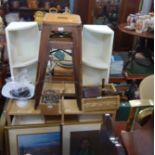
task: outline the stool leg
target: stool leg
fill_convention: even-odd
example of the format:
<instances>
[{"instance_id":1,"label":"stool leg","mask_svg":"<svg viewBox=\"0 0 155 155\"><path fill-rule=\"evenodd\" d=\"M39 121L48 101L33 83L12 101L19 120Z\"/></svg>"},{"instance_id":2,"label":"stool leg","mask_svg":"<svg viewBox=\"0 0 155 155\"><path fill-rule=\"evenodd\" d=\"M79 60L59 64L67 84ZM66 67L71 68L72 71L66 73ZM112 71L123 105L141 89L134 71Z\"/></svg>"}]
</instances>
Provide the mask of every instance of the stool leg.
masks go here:
<instances>
[{"instance_id":1,"label":"stool leg","mask_svg":"<svg viewBox=\"0 0 155 155\"><path fill-rule=\"evenodd\" d=\"M76 95L77 103L80 109L81 109L81 95L82 97L81 90L81 27L75 27L73 30L73 40L74 44L73 49L73 71L74 77L75 87L75 91Z\"/></svg>"},{"instance_id":2,"label":"stool leg","mask_svg":"<svg viewBox=\"0 0 155 155\"><path fill-rule=\"evenodd\" d=\"M39 57L38 61L37 76L36 82L35 95L35 110L38 107L40 100L42 92L44 81L45 76L46 72L46 68L48 61L49 54L47 53L49 52L48 49L48 43L50 31L50 27L46 25L43 25L43 27L41 35L40 46Z\"/></svg>"}]
</instances>

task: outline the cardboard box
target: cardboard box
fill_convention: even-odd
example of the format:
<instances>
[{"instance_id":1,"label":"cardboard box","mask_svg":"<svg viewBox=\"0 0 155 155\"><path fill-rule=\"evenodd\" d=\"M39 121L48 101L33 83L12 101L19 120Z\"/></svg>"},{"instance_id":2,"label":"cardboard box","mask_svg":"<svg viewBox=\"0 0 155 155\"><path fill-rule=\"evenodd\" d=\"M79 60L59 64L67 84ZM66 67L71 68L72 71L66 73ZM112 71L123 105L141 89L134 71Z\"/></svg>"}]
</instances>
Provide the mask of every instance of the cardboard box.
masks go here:
<instances>
[{"instance_id":1,"label":"cardboard box","mask_svg":"<svg viewBox=\"0 0 155 155\"><path fill-rule=\"evenodd\" d=\"M114 55L113 57L112 55L111 62L110 71L110 75L121 75L123 70L124 62L123 58L122 57L118 55Z\"/></svg>"}]
</instances>

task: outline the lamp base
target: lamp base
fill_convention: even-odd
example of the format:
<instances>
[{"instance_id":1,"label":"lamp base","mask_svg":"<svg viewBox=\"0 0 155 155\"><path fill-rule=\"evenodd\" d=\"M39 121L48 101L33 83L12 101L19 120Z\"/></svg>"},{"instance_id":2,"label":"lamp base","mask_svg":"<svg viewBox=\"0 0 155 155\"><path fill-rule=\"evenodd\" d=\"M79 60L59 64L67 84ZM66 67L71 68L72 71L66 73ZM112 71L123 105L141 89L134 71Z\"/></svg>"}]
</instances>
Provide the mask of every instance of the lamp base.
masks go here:
<instances>
[{"instance_id":1,"label":"lamp base","mask_svg":"<svg viewBox=\"0 0 155 155\"><path fill-rule=\"evenodd\" d=\"M28 100L16 100L16 104L19 108L23 108L27 106L28 102Z\"/></svg>"}]
</instances>

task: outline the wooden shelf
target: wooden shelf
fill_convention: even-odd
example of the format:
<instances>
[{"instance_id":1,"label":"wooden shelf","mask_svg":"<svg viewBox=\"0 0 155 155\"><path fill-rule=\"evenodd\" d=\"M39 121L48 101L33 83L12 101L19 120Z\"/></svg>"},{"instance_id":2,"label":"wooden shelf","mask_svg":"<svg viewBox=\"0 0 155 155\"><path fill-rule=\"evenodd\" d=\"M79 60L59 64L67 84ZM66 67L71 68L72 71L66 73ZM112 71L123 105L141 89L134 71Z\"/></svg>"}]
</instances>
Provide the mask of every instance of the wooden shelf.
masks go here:
<instances>
[{"instance_id":1,"label":"wooden shelf","mask_svg":"<svg viewBox=\"0 0 155 155\"><path fill-rule=\"evenodd\" d=\"M64 105L63 106L64 110L64 114L80 114L81 112L78 107L76 101L77 100L72 100L74 99L70 100L64 100Z\"/></svg>"},{"instance_id":2,"label":"wooden shelf","mask_svg":"<svg viewBox=\"0 0 155 155\"><path fill-rule=\"evenodd\" d=\"M110 76L110 83L115 83L119 82L117 83L124 82L125 82L129 80L141 80L145 78L146 76L139 75L135 75L131 76L132 75L129 76L121 75L119 76Z\"/></svg>"},{"instance_id":3,"label":"wooden shelf","mask_svg":"<svg viewBox=\"0 0 155 155\"><path fill-rule=\"evenodd\" d=\"M40 116L41 112L40 109L36 109L35 111L34 106L34 100L29 100L29 101L26 107L22 108L19 108L16 104L16 100L9 100L9 103L8 103L10 106L7 112L9 115L38 115L39 114Z\"/></svg>"},{"instance_id":4,"label":"wooden shelf","mask_svg":"<svg viewBox=\"0 0 155 155\"><path fill-rule=\"evenodd\" d=\"M7 8L5 8L7 13L16 13L18 14L20 19L25 21L33 21L37 20L35 14L36 16L36 12L42 12L44 14L49 13L51 8L51 13L52 11L51 7L52 8L56 8L59 13L63 13L65 12L65 8L66 6L69 7L69 0L53 1L37 0L37 2L36 6L29 6L28 2L27 0L20 0L14 3L14 0L7 0L9 1L5 2L5 6L3 6ZM30 3L31 1L31 0L29 1ZM47 4L48 3L50 4ZM40 24L39 25L40 27Z\"/></svg>"},{"instance_id":5,"label":"wooden shelf","mask_svg":"<svg viewBox=\"0 0 155 155\"><path fill-rule=\"evenodd\" d=\"M16 100L9 100L8 104L7 113L7 121L8 125L12 125L12 120L13 116L32 116L37 115L44 116L45 118L45 123L56 123L63 124L66 122L84 122L91 121L92 116L96 117L98 115L102 116L103 114L107 113L111 113L114 119L116 114L117 108L119 106L115 107L108 106L105 109L97 111L84 111L79 109L76 99L63 99L61 103L60 101L60 111L61 112L52 114L48 113L48 116L46 113L42 113L41 107L40 106L36 109L34 109L34 102L36 102L32 99L33 100L29 100L28 104L24 107L18 107L17 103L16 105ZM72 84L56 84L52 85L45 83L46 89L50 88L56 88L60 90L65 92L63 89L66 88L67 91L66 92L71 94L76 90L72 90L74 89L74 85ZM70 120L67 118L71 117L71 119ZM85 117L88 117L86 120ZM84 116L84 120L83 118Z\"/></svg>"},{"instance_id":6,"label":"wooden shelf","mask_svg":"<svg viewBox=\"0 0 155 155\"><path fill-rule=\"evenodd\" d=\"M109 79L110 83L124 82L126 81L125 75L124 77L123 75L117 76L113 76L115 75L109 77L111 78Z\"/></svg>"},{"instance_id":7,"label":"wooden shelf","mask_svg":"<svg viewBox=\"0 0 155 155\"><path fill-rule=\"evenodd\" d=\"M16 9L12 8L11 7L11 11L15 12L24 11L39 11L37 10L42 11L48 11L46 12L50 11L44 8L36 8L32 9L34 8L22 7L20 7Z\"/></svg>"}]
</instances>

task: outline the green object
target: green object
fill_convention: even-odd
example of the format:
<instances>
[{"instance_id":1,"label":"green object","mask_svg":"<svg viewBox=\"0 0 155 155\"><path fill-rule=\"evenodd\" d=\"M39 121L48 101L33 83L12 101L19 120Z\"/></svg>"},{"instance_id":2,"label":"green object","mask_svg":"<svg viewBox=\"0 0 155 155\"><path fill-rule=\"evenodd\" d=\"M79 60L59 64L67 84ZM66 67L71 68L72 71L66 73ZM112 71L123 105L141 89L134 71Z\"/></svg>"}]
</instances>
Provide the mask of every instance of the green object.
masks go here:
<instances>
[{"instance_id":1,"label":"green object","mask_svg":"<svg viewBox=\"0 0 155 155\"><path fill-rule=\"evenodd\" d=\"M118 110L116 116L116 121L127 121L130 113L130 107L129 102L121 102Z\"/></svg>"},{"instance_id":2,"label":"green object","mask_svg":"<svg viewBox=\"0 0 155 155\"><path fill-rule=\"evenodd\" d=\"M64 52L63 52L59 50L55 52L54 55L57 59L61 61L64 60L65 56Z\"/></svg>"},{"instance_id":3,"label":"green object","mask_svg":"<svg viewBox=\"0 0 155 155\"><path fill-rule=\"evenodd\" d=\"M127 67L127 71L129 76L135 76L133 75L138 76L138 75L141 76L146 76L154 73L154 65L152 64L151 66L147 67L143 65L141 65L135 62L135 61L134 59L132 63L131 61ZM129 60L129 57L128 52L121 52L118 54L117 55L121 56L125 63Z\"/></svg>"},{"instance_id":4,"label":"green object","mask_svg":"<svg viewBox=\"0 0 155 155\"><path fill-rule=\"evenodd\" d=\"M132 63L127 67L128 71L128 75L142 75L146 76L154 73L154 69L153 65L149 67L146 67L142 65L140 65L135 62Z\"/></svg>"}]
</instances>

